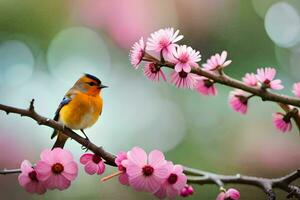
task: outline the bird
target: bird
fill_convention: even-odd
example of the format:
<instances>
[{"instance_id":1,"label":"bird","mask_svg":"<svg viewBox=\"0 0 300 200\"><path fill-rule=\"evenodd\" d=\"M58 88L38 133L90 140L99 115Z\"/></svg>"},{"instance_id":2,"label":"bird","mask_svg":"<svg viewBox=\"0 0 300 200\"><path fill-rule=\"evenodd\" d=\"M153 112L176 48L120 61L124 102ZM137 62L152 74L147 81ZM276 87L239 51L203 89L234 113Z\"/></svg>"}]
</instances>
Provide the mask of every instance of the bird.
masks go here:
<instances>
[{"instance_id":1,"label":"bird","mask_svg":"<svg viewBox=\"0 0 300 200\"><path fill-rule=\"evenodd\" d=\"M93 75L89 74L85 74L79 78L73 86L68 91L63 98L56 111L55 114L54 120L62 123L64 127L74 130L80 130L88 141L89 139L83 130L94 125L99 118L102 112L103 102L101 95L101 90L108 87L108 86L103 85L99 78ZM60 131L54 129L51 139L57 136L57 138L52 148L53 149L57 147L63 148L68 138L68 137Z\"/></svg>"}]
</instances>

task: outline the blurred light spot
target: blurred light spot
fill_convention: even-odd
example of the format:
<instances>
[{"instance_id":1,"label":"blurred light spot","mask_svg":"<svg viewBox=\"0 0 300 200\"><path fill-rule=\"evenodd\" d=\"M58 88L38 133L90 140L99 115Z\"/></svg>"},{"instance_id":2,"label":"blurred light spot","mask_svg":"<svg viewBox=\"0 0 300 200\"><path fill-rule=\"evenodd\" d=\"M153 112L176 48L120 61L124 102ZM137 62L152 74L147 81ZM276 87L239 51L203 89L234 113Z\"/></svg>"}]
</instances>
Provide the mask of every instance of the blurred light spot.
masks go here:
<instances>
[{"instance_id":1,"label":"blurred light spot","mask_svg":"<svg viewBox=\"0 0 300 200\"><path fill-rule=\"evenodd\" d=\"M34 58L30 49L26 44L20 41L14 40L10 40L6 41L0 45L0 88L4 83L6 87L7 86L18 86L24 84L32 75L34 67Z\"/></svg>"},{"instance_id":2,"label":"blurred light spot","mask_svg":"<svg viewBox=\"0 0 300 200\"><path fill-rule=\"evenodd\" d=\"M162 1L158 0L147 1L133 0L129 3L126 1L112 0L108 1L92 0L76 0L72 1L73 17L77 21L79 21L85 25L95 28L101 27L104 28L119 45L124 48L128 48L137 40L142 36L146 36L155 30L167 26L175 26L178 24L177 19L176 7L173 1L169 0Z\"/></svg>"},{"instance_id":3,"label":"blurred light spot","mask_svg":"<svg viewBox=\"0 0 300 200\"><path fill-rule=\"evenodd\" d=\"M62 31L53 39L49 47L47 54L47 59L48 65L52 74L56 77L62 81L72 84L84 73L89 73L93 74L101 79L103 77L108 76L110 69L110 59L108 51L106 45L100 36L95 32L87 28L81 27L74 27Z\"/></svg>"},{"instance_id":4,"label":"blurred light spot","mask_svg":"<svg viewBox=\"0 0 300 200\"><path fill-rule=\"evenodd\" d=\"M267 12L265 19L265 27L267 32L269 36L278 46L283 47L291 47L295 45L300 39L300 18L299 14L295 8L291 5L282 1L271 6L269 10Z\"/></svg>"},{"instance_id":5,"label":"blurred light spot","mask_svg":"<svg viewBox=\"0 0 300 200\"><path fill-rule=\"evenodd\" d=\"M264 19L266 13L270 6L274 3L279 1L281 0L252 0L252 4L256 13L262 18Z\"/></svg>"}]
</instances>

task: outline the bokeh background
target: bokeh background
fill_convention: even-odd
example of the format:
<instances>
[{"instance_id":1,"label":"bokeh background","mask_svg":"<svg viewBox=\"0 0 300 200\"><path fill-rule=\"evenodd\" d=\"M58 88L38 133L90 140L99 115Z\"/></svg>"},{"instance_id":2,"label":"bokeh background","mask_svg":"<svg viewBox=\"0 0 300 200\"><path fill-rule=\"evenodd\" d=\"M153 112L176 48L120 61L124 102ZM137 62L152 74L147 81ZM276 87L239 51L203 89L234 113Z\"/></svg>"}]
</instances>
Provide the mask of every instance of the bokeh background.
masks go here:
<instances>
[{"instance_id":1,"label":"bokeh background","mask_svg":"<svg viewBox=\"0 0 300 200\"><path fill-rule=\"evenodd\" d=\"M204 61L212 54L226 49L234 63L225 71L236 78L240 78L247 72L255 72L257 67L274 66L278 71L278 75L284 82L285 88L283 92L291 95L292 82L299 81L300 69L300 2L296 0L225 0L163 0L127 0L67 0L0 0L0 103L21 107L27 107L31 99L35 98L37 111L44 116L52 117L63 95L83 73L90 73L99 77L110 88L102 92L105 103L102 117L95 126L86 131L91 140L112 152L129 149L134 146L140 146L148 150L156 148L165 151L167 159L188 166L225 174L239 173L267 177L280 176L300 167L300 137L296 129L286 134L280 134L272 125L271 114L280 109L274 104L254 99L250 102L249 114L243 116L234 112L228 107L227 98L230 88L218 85L219 95L215 97L204 97L193 91L177 89L168 83L152 83L143 76L141 70L136 71L129 65L128 54L131 45L142 36L147 37L152 32L160 28L169 27L178 28L185 37L181 42L190 45L201 52ZM23 158L36 162L42 149L51 147L54 141L49 140L52 129L37 125L33 120L13 115L6 115L3 111L0 115L0 168L18 168ZM43 196L27 194L18 184L16 175L0 176L0 199L152 199L150 194L136 192L119 184L117 178L102 184L99 177L85 175L81 166L79 176L66 191L49 191ZM215 185L195 186L196 194L189 199L215 199L219 189ZM231 185L241 190L242 199L265 199L263 192L257 188ZM66 147L72 151L77 160L82 153L80 146L73 141L69 141ZM284 195L279 192L279 199L285 199ZM115 169L108 168L107 174Z\"/></svg>"}]
</instances>

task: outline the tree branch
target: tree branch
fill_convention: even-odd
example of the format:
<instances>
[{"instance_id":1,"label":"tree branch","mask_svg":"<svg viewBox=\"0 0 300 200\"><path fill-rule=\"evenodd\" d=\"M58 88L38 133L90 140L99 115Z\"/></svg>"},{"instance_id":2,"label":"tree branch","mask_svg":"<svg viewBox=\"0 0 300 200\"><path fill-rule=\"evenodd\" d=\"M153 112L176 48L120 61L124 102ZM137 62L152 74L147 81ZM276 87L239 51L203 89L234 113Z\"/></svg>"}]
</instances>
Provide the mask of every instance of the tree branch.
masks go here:
<instances>
[{"instance_id":1,"label":"tree branch","mask_svg":"<svg viewBox=\"0 0 300 200\"><path fill-rule=\"evenodd\" d=\"M204 70L200 68L195 68L197 69L192 69L191 73L206 77L218 83L229 86L233 88L235 88L243 90L260 97L264 101L269 101L286 104L291 105L298 107L300 107L300 99L298 98L292 97L285 95L278 94L264 90L258 87L252 87L247 85L241 81L232 78L228 76L223 73L221 75L209 72ZM145 57L146 61L153 62L159 66L162 66L174 69L175 65L172 63L167 61L163 62L154 57L147 53L145 53Z\"/></svg>"},{"instance_id":2,"label":"tree branch","mask_svg":"<svg viewBox=\"0 0 300 200\"><path fill-rule=\"evenodd\" d=\"M0 170L0 175L5 175L10 174L21 173L21 169L2 169L4 170Z\"/></svg>"},{"instance_id":3,"label":"tree branch","mask_svg":"<svg viewBox=\"0 0 300 200\"><path fill-rule=\"evenodd\" d=\"M278 188L284 191L288 192L287 198L296 197L294 198L300 199L300 191L299 187L290 184L296 179L300 178L300 169L287 175L279 178L264 178L249 176L243 176L239 174L235 175L222 175L191 168L184 167L184 171L188 176L188 182L194 184L215 184L219 186L219 187L223 187L225 183L234 183L239 184L252 185L260 188L264 190L269 200L274 200L275 198L274 188ZM4 105L0 103L0 109L8 114L12 113L21 115L29 117L36 121L40 125L47 126L60 131L80 144L86 146L89 150L103 158L107 162L105 163L112 166L116 166L115 161L116 156L104 150L103 148L96 145L90 141L82 137L75 132L70 129L66 128L60 123L51 119L42 116L36 113L34 109L34 100L32 100L28 109L22 109ZM11 169L13 170L3 169L5 170L0 170L0 174L4 175L7 174L19 173L22 171L19 169Z\"/></svg>"},{"instance_id":4,"label":"tree branch","mask_svg":"<svg viewBox=\"0 0 300 200\"><path fill-rule=\"evenodd\" d=\"M70 129L65 127L60 123L49 118L44 117L36 113L33 106L34 100L32 100L30 104L30 105L29 109L22 109L4 105L0 103L0 110L5 111L7 114L12 113L19 114L22 116L26 116L31 118L36 121L39 125L44 125L60 131L80 144L87 147L89 150L96 154L100 156L105 160L107 164L112 166L116 166L115 161L114 163L115 155L111 154L107 152L101 147L97 146L79 135L75 132Z\"/></svg>"},{"instance_id":5,"label":"tree branch","mask_svg":"<svg viewBox=\"0 0 300 200\"><path fill-rule=\"evenodd\" d=\"M239 175L241 174L231 175L222 175L195 169L186 167L184 169L185 174L188 174L188 183L205 184L215 184L221 187L226 183L240 184L249 185L255 186L262 189L266 194L268 200L275 200L276 196L273 189L278 188L284 191L288 192L287 198L296 197L294 198L300 199L300 190L297 186L289 185L294 181L300 177L300 170L297 170L285 176L277 178L265 178L249 176Z\"/></svg>"}]
</instances>

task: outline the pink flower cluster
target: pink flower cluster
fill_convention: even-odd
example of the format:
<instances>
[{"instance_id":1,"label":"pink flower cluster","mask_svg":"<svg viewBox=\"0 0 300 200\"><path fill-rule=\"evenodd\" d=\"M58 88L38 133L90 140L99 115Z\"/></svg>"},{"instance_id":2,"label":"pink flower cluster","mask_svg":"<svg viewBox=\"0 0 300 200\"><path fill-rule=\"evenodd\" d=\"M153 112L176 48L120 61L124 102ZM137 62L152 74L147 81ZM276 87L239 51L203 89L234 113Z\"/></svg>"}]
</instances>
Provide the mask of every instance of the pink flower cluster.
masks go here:
<instances>
[{"instance_id":1,"label":"pink flower cluster","mask_svg":"<svg viewBox=\"0 0 300 200\"><path fill-rule=\"evenodd\" d=\"M78 168L77 164L73 159L72 154L67 150L56 148L52 150L43 150L40 156L41 160L37 162L36 166L33 168L31 163L25 159L21 165L21 173L18 178L20 185L25 188L25 190L31 193L44 194L48 188L51 190L56 189L63 190L68 188L73 180L77 177L78 172Z\"/></svg>"},{"instance_id":2,"label":"pink flower cluster","mask_svg":"<svg viewBox=\"0 0 300 200\"><path fill-rule=\"evenodd\" d=\"M266 89L271 88L269 89L279 90L284 88L281 84L281 80L278 79L274 80L276 74L276 70L273 68L259 68L261 69L257 69L257 74L251 73L246 73L244 77L242 79L245 84L252 87L259 87L265 90ZM231 107L234 111L239 112L242 114L246 114L248 109L248 100L254 96L242 90L237 89L229 93L229 103Z\"/></svg>"},{"instance_id":3,"label":"pink flower cluster","mask_svg":"<svg viewBox=\"0 0 300 200\"><path fill-rule=\"evenodd\" d=\"M149 192L153 194L157 197L161 199L167 198L172 199L180 195L183 196L188 196L193 194L193 188L187 185L187 178L183 171L183 167L180 165L174 165L172 162L165 160L163 153L157 150L153 150L148 154L142 149L138 147L135 147L126 153L127 152L120 152L117 156L115 162L118 167L119 171L119 180L121 184L128 185L138 191L144 191Z\"/></svg>"},{"instance_id":4,"label":"pink flower cluster","mask_svg":"<svg viewBox=\"0 0 300 200\"><path fill-rule=\"evenodd\" d=\"M222 76L223 69L231 64L232 60L227 60L228 55L226 51L222 51L221 54L217 53L211 56L205 63L201 65L202 67L197 63L201 61L200 52L195 50L190 46L176 44L184 37L179 34L179 30L174 31L174 28L165 28L152 33L146 43L142 38L134 44L130 53L130 59L133 66L138 69L143 60L145 62L144 75L149 79L154 81L167 80L166 76L162 68L164 66L174 69L170 77L170 83L179 88L186 88L194 90L203 95L210 96L215 96L218 92L215 86L215 81L203 76L200 76L195 73L195 70L200 70L217 75ZM242 80L245 85L266 91L270 89L275 90L280 90L284 88L280 79L275 79L276 74L276 70L270 66L265 68L259 68L256 73L246 73ZM229 93L229 105L233 110L242 114L246 114L248 110L248 105L249 99L256 95L244 91L240 89L236 89ZM292 116L288 113L277 113L273 115L273 122L276 128L284 133L292 129L291 121ZM300 82L293 85L293 93L300 98Z\"/></svg>"},{"instance_id":5,"label":"pink flower cluster","mask_svg":"<svg viewBox=\"0 0 300 200\"><path fill-rule=\"evenodd\" d=\"M260 87L264 90L270 88L268 89L279 90L284 88L281 84L281 80L277 79L274 80L277 71L273 68L262 68L257 70L257 74L251 73L246 73L242 80L247 85L253 87ZM242 90L236 89L229 93L229 103L231 107L234 111L239 112L246 115L248 108L248 100L255 95L252 95ZM284 113L276 112L278 113L273 114L273 123L275 127L283 133L291 131L292 127L291 118L293 117L288 113L290 112ZM293 92L296 96L300 98L300 83L295 83L293 86Z\"/></svg>"},{"instance_id":6,"label":"pink flower cluster","mask_svg":"<svg viewBox=\"0 0 300 200\"><path fill-rule=\"evenodd\" d=\"M142 38L133 45L130 55L131 64L137 69L142 61L145 61L144 74L147 78L153 81L167 80L166 76L162 69L162 67L155 62L155 57L154 57L148 53L150 52L157 57L164 63L168 63L174 65L174 70L171 75L170 82L178 88L187 88L198 91L201 95L216 95L217 91L212 80L192 73L192 70L200 68L199 63L201 60L200 52L195 50L191 47L186 45L179 45L176 43L184 37L179 34L179 30L174 31L174 28L164 28L166 29L161 29L151 34L146 44ZM213 73L222 69L230 64L232 60L227 60L227 52L224 51L220 54L216 54L206 61L208 62L203 65L203 70L209 71Z\"/></svg>"}]
</instances>

